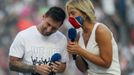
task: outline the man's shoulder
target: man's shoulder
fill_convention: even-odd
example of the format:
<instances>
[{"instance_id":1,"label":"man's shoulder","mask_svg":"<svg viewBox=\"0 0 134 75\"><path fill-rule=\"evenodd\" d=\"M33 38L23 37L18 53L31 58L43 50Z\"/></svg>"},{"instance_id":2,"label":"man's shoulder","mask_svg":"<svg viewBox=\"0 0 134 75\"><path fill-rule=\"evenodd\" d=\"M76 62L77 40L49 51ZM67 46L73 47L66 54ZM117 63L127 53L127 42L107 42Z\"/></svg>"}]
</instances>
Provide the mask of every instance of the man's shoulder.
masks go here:
<instances>
[{"instance_id":1,"label":"man's shoulder","mask_svg":"<svg viewBox=\"0 0 134 75\"><path fill-rule=\"evenodd\" d=\"M35 29L36 27L37 26L32 26L24 30L20 31L21 32L23 33L31 31Z\"/></svg>"},{"instance_id":2,"label":"man's shoulder","mask_svg":"<svg viewBox=\"0 0 134 75\"><path fill-rule=\"evenodd\" d=\"M63 38L67 38L66 37L62 32L58 31L57 30L56 35Z\"/></svg>"},{"instance_id":3,"label":"man's shoulder","mask_svg":"<svg viewBox=\"0 0 134 75\"><path fill-rule=\"evenodd\" d=\"M28 28L17 33L19 34L16 35L24 36L22 37L27 36L28 36L33 33L35 26L32 26Z\"/></svg>"},{"instance_id":4,"label":"man's shoulder","mask_svg":"<svg viewBox=\"0 0 134 75\"><path fill-rule=\"evenodd\" d=\"M52 38L61 46L62 46L66 45L67 41L67 39L65 35L61 32L59 31L58 31L54 34L56 35Z\"/></svg>"}]
</instances>

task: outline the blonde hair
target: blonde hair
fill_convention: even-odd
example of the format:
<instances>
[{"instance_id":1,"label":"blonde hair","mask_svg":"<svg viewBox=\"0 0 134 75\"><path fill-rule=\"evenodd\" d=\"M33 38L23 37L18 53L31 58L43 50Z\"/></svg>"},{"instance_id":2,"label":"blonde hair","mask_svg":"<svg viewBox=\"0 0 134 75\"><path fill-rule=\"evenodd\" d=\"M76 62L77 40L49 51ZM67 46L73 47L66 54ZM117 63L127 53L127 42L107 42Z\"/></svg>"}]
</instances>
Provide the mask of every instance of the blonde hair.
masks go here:
<instances>
[{"instance_id":1,"label":"blonde hair","mask_svg":"<svg viewBox=\"0 0 134 75\"><path fill-rule=\"evenodd\" d=\"M90 18L91 22L94 22L96 19L95 14L94 7L91 1L89 0L69 0L66 4L66 11L68 6L74 8L78 9L79 10L84 13Z\"/></svg>"}]
</instances>

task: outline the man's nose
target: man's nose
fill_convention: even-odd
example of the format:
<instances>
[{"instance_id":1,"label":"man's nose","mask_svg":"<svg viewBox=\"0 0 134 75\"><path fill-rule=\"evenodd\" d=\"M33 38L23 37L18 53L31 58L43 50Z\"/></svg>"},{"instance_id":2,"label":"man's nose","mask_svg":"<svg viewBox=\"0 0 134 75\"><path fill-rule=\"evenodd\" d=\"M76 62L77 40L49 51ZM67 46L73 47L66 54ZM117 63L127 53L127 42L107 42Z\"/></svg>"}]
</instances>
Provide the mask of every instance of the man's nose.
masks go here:
<instances>
[{"instance_id":1,"label":"man's nose","mask_svg":"<svg viewBox=\"0 0 134 75\"><path fill-rule=\"evenodd\" d=\"M52 32L52 27L48 27L47 30L47 32Z\"/></svg>"}]
</instances>

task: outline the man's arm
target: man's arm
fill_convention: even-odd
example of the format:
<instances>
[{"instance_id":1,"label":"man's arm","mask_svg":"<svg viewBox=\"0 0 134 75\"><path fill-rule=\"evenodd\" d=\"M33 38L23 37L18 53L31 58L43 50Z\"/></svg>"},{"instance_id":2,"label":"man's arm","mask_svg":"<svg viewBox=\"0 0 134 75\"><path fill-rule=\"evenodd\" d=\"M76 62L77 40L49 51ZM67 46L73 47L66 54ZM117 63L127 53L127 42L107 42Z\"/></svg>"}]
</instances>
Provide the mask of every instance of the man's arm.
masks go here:
<instances>
[{"instance_id":1,"label":"man's arm","mask_svg":"<svg viewBox=\"0 0 134 75\"><path fill-rule=\"evenodd\" d=\"M47 65L42 65L44 64L40 65L31 65L25 64L23 63L21 58L17 58L17 57L10 56L10 59L9 66L11 70L24 73L38 73L42 75L50 74L48 73L51 71L51 67Z\"/></svg>"},{"instance_id":2,"label":"man's arm","mask_svg":"<svg viewBox=\"0 0 134 75\"><path fill-rule=\"evenodd\" d=\"M22 63L22 59L20 58L15 57L11 56L10 57L9 64L10 70L11 70L24 73L34 73L35 71L35 66L33 65L29 65Z\"/></svg>"}]
</instances>

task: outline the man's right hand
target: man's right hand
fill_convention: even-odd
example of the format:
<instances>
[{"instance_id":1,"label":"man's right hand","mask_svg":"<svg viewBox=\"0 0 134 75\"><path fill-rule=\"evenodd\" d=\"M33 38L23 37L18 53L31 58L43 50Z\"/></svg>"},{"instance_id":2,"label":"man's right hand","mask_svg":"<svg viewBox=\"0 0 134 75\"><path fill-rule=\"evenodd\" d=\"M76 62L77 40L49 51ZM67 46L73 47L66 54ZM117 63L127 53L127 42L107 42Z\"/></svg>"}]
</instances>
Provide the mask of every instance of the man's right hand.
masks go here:
<instances>
[{"instance_id":1,"label":"man's right hand","mask_svg":"<svg viewBox=\"0 0 134 75\"><path fill-rule=\"evenodd\" d=\"M51 67L47 65L42 64L40 65L36 65L35 68L35 72L36 72L42 75L48 75L49 73L50 71L51 73Z\"/></svg>"}]
</instances>

